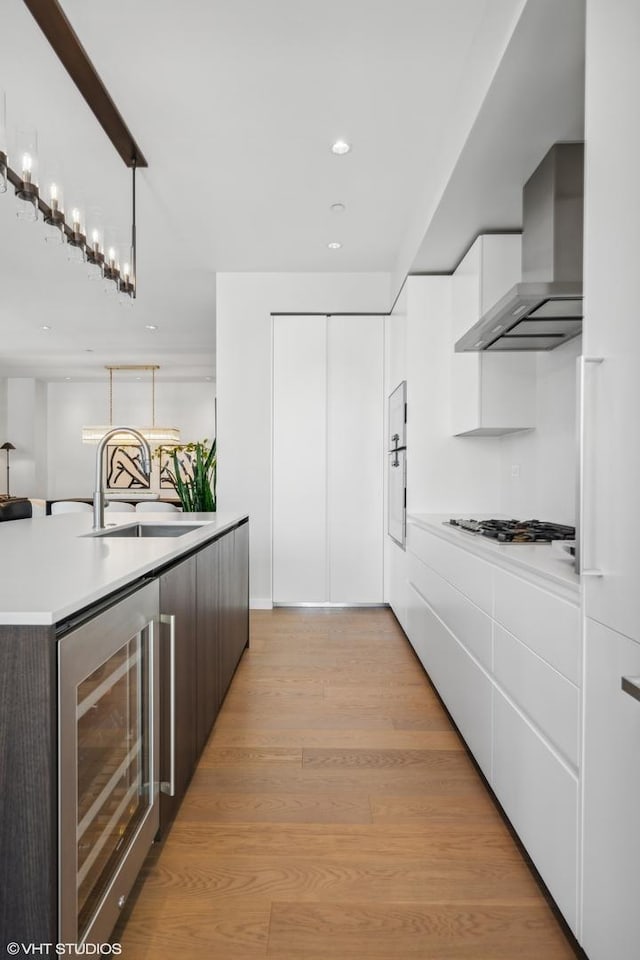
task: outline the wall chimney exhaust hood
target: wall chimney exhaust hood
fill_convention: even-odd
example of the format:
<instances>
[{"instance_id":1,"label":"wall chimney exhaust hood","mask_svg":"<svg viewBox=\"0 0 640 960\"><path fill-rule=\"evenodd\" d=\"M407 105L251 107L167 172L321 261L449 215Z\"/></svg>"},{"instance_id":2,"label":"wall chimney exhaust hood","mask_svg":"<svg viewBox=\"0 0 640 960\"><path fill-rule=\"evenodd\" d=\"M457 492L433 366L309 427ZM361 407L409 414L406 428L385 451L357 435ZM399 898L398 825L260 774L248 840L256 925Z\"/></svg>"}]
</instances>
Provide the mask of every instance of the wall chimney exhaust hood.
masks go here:
<instances>
[{"instance_id":1,"label":"wall chimney exhaust hood","mask_svg":"<svg viewBox=\"0 0 640 960\"><path fill-rule=\"evenodd\" d=\"M553 349L581 333L583 310L582 264L583 230L583 185L584 143L557 143L550 150L524 186L523 195L522 282L516 285L487 312L455 345L456 352L476 351L540 351Z\"/></svg>"}]
</instances>

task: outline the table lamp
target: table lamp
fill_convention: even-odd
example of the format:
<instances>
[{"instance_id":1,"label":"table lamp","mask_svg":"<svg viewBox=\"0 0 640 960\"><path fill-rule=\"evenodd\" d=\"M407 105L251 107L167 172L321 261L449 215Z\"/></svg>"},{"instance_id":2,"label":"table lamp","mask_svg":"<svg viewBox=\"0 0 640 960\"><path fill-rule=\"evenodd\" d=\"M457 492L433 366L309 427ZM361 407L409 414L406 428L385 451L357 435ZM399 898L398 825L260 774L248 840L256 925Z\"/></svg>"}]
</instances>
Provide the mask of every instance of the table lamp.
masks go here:
<instances>
[{"instance_id":1,"label":"table lamp","mask_svg":"<svg viewBox=\"0 0 640 960\"><path fill-rule=\"evenodd\" d=\"M9 473L10 469L9 460L9 451L16 449L14 445L10 442L6 441L0 448L1 449L6 451L6 495L9 500L10 496Z\"/></svg>"}]
</instances>

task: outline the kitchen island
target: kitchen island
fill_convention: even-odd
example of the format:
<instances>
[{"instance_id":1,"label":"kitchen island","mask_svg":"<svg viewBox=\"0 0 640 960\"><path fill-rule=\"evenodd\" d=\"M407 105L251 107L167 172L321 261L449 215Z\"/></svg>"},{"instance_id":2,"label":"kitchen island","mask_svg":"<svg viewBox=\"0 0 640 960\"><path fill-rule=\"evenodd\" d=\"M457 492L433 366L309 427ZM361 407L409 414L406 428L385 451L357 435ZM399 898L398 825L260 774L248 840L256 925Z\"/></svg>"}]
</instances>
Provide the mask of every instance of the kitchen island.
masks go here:
<instances>
[{"instance_id":1,"label":"kitchen island","mask_svg":"<svg viewBox=\"0 0 640 960\"><path fill-rule=\"evenodd\" d=\"M248 519L245 515L191 514L135 517L113 512L104 531L92 532L90 514L72 514L3 523L0 537L0 943L102 942L108 935L144 857L144 848L132 861L136 870L114 888L105 873L85 898L97 849L94 822L108 823L112 835L119 829L118 816L126 821L129 799L155 809L146 831L166 830L176 811L248 639ZM116 731L120 740L135 744L137 771L128 781L130 794L117 795L120 762L93 777L91 768L123 718L112 709L119 688L122 701L141 713L135 730ZM83 900L102 911L99 923L81 922L70 933L69 906L75 923ZM83 810L81 796L89 771L96 799ZM113 645L114 656L101 659L97 649L104 639ZM62 827L70 803L74 808L69 830ZM75 770L69 775L65 753L68 743ZM78 680L65 688L68 671L76 669ZM97 668L82 666L95 649ZM150 529L154 536L140 536L139 525ZM129 845L126 822L123 829L123 848ZM62 717L67 716L70 724L61 732Z\"/></svg>"}]
</instances>

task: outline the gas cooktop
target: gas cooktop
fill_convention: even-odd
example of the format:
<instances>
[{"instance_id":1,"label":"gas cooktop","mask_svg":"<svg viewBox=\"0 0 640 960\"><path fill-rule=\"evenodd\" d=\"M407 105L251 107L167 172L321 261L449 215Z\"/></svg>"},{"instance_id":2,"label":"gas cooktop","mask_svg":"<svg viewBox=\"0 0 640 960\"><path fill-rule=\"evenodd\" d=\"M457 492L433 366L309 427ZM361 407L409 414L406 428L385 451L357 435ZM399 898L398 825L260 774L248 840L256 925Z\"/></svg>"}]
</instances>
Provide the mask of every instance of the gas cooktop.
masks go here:
<instances>
[{"instance_id":1,"label":"gas cooktop","mask_svg":"<svg viewBox=\"0 0 640 960\"><path fill-rule=\"evenodd\" d=\"M503 543L530 543L534 542L545 543L560 540L575 540L575 527L535 520L520 521L516 520L492 519L479 520L471 519L450 519L444 523L469 533L488 537Z\"/></svg>"}]
</instances>

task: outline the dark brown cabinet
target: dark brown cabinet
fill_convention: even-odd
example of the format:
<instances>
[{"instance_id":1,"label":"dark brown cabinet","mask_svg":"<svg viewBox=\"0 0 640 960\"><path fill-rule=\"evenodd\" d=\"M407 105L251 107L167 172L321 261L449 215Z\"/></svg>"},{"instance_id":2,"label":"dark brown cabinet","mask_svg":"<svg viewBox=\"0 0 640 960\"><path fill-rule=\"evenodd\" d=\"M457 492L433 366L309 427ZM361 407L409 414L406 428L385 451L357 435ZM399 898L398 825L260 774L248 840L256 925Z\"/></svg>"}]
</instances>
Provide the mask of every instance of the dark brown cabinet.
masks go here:
<instances>
[{"instance_id":1,"label":"dark brown cabinet","mask_svg":"<svg viewBox=\"0 0 640 960\"><path fill-rule=\"evenodd\" d=\"M198 755L206 742L243 651L248 644L249 637L248 622L248 567L249 533L248 522L244 522L197 554L197 655L196 659L197 681L197 710L196 735Z\"/></svg>"},{"instance_id":2,"label":"dark brown cabinet","mask_svg":"<svg viewBox=\"0 0 640 960\"><path fill-rule=\"evenodd\" d=\"M161 833L173 819L210 733L236 668L249 639L248 594L249 534L248 522L244 522L203 548L197 553L160 576L160 607L163 620L161 659L161 780L166 784L170 781L171 749L174 745L175 795L161 797ZM171 662L171 624L169 618L173 619L174 639L174 663ZM174 696L172 717L172 668ZM172 738L172 718L175 725Z\"/></svg>"},{"instance_id":3,"label":"dark brown cabinet","mask_svg":"<svg viewBox=\"0 0 640 960\"><path fill-rule=\"evenodd\" d=\"M194 668L196 652L196 559L191 558L173 567L159 578L161 622L160 661L161 726L160 733L160 778L162 785L160 800L160 830L173 819L193 773L198 755L196 736L196 674ZM171 782L173 795L168 794L168 786Z\"/></svg>"},{"instance_id":4,"label":"dark brown cabinet","mask_svg":"<svg viewBox=\"0 0 640 960\"><path fill-rule=\"evenodd\" d=\"M197 678L197 703L196 736L198 755L202 751L218 712L222 699L220 689L219 596L220 560L224 544L229 540L233 541L233 531L198 552L196 559L197 585L197 599L196 603L197 631L196 657L192 666Z\"/></svg>"}]
</instances>

